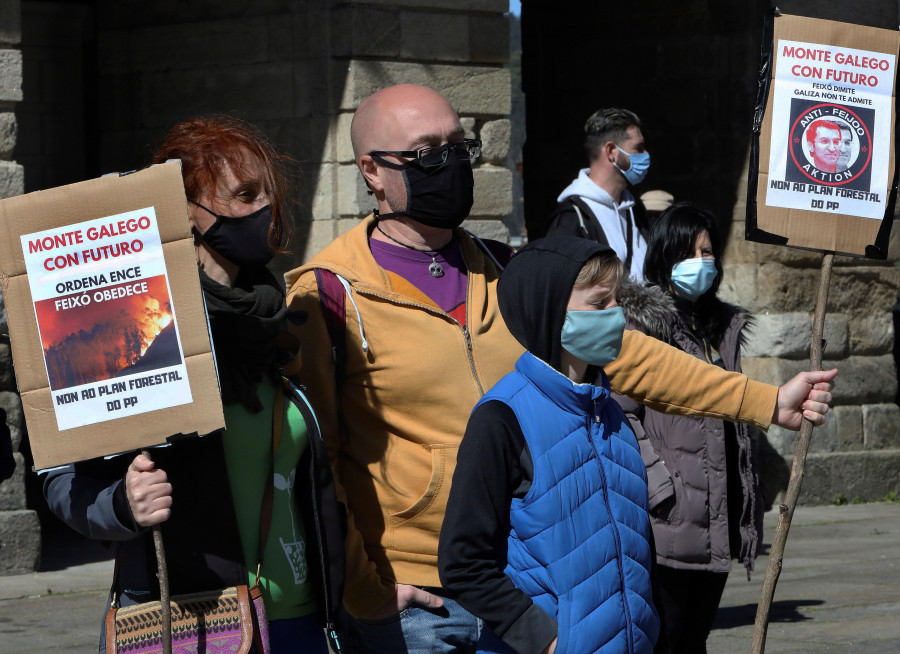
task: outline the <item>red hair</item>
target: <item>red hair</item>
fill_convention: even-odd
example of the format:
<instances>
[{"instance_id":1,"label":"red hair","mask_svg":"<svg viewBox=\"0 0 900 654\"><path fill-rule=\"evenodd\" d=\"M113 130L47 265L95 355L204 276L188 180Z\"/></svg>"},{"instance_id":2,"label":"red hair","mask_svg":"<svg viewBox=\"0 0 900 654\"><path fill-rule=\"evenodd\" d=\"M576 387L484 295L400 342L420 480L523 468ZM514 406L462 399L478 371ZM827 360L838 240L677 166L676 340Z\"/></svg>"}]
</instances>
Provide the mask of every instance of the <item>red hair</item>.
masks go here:
<instances>
[{"instance_id":1,"label":"red hair","mask_svg":"<svg viewBox=\"0 0 900 654\"><path fill-rule=\"evenodd\" d=\"M218 188L223 165L227 164L240 181L249 181L253 176L251 164L255 163L261 173L264 190L271 202L273 218L269 234L269 242L275 253L286 253L292 230L287 208L294 201L288 181L292 174L293 161L289 155L279 152L262 132L248 122L228 116L190 118L172 127L153 157L153 163L162 163L170 159L180 159L186 195L192 199L199 198L202 190Z\"/></svg>"}]
</instances>

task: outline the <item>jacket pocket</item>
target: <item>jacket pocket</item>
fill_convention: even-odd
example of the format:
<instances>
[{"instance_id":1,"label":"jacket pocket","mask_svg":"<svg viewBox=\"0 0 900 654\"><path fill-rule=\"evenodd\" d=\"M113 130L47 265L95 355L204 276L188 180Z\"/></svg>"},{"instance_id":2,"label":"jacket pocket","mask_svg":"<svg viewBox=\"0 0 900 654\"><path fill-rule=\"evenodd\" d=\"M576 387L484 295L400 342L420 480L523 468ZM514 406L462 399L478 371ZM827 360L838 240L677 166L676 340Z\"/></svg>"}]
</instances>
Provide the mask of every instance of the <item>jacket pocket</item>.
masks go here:
<instances>
[{"instance_id":1,"label":"jacket pocket","mask_svg":"<svg viewBox=\"0 0 900 654\"><path fill-rule=\"evenodd\" d=\"M405 527L415 525L416 529L425 529L430 530L433 526L435 532L439 534L442 520L448 498L453 472L455 468L458 448L458 444L438 444L429 446L431 454L431 474L425 492L410 507L388 515L393 541Z\"/></svg>"}]
</instances>

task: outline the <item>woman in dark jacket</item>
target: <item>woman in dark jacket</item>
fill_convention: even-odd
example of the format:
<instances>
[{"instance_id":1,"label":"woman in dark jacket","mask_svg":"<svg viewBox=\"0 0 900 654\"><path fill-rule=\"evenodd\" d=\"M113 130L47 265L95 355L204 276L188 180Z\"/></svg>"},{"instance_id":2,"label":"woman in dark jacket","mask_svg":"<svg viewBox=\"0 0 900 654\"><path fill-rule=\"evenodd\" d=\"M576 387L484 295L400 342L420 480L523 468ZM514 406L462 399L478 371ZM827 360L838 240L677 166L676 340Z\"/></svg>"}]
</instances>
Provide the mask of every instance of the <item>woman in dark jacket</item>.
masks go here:
<instances>
[{"instance_id":1,"label":"woman in dark jacket","mask_svg":"<svg viewBox=\"0 0 900 654\"><path fill-rule=\"evenodd\" d=\"M762 507L753 439L748 426L709 418L663 415L625 398L619 398L640 440L648 473L651 519L656 551L654 594L662 625L656 652L690 653L705 652L705 645L734 557L751 571L761 538ZM721 262L722 248L714 216L697 205L680 203L663 212L651 230L644 270L648 288L631 287L623 291L621 302L631 326L729 371L741 371L740 350L750 318L743 310L716 298L723 272Z\"/></svg>"},{"instance_id":2,"label":"woman in dark jacket","mask_svg":"<svg viewBox=\"0 0 900 654\"><path fill-rule=\"evenodd\" d=\"M113 594L120 606L159 599L151 526L161 525L167 558L172 596L255 582L258 562L262 560L259 576L273 652L326 653L327 647L322 626L330 630L341 600L344 558L343 537L328 462L314 415L301 392L281 379L277 343L286 314L283 286L265 266L276 252L284 251L288 236L286 159L250 124L233 118L195 119L174 126L153 160L181 159L191 227L215 353L227 429L210 435L170 439L171 446L152 449L153 460L135 453L77 464L48 473L43 489L51 509L73 528L90 537L118 543L118 562ZM267 485L271 485L271 517L262 515ZM269 524L264 542L260 525Z\"/></svg>"}]
</instances>

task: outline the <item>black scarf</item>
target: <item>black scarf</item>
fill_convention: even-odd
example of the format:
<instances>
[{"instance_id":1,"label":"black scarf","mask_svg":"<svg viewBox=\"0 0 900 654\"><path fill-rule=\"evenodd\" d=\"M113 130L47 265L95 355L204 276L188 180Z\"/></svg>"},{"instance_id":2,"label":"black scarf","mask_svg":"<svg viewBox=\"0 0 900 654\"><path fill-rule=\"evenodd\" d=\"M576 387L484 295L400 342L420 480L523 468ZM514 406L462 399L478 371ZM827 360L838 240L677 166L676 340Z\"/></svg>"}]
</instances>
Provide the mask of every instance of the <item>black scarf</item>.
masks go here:
<instances>
[{"instance_id":1,"label":"black scarf","mask_svg":"<svg viewBox=\"0 0 900 654\"><path fill-rule=\"evenodd\" d=\"M286 313L284 288L266 267L255 267L248 269L241 269L233 287L222 286L200 270L201 285L205 296L215 352L223 403L228 405L240 402L250 413L258 413L263 407L256 393L256 386L266 374L275 368L276 340Z\"/></svg>"}]
</instances>

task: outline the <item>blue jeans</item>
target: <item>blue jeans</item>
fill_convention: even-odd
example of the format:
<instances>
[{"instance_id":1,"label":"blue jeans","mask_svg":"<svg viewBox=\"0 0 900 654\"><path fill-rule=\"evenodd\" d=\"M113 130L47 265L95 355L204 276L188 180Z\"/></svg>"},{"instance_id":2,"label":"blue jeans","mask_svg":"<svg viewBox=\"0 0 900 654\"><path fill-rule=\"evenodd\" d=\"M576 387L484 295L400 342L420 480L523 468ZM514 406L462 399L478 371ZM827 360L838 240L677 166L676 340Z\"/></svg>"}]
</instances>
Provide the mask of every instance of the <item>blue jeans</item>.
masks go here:
<instances>
[{"instance_id":1,"label":"blue jeans","mask_svg":"<svg viewBox=\"0 0 900 654\"><path fill-rule=\"evenodd\" d=\"M477 651L479 638L482 630L482 622L451 599L443 597L443 607L431 610L414 604L397 615L377 620L357 619L345 614L342 647L347 653L387 654L473 654Z\"/></svg>"}]
</instances>

